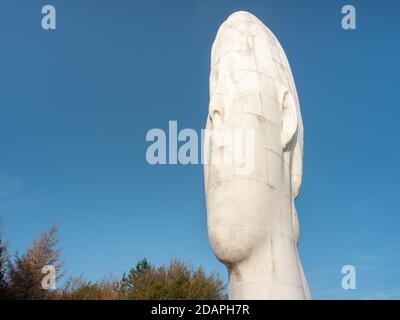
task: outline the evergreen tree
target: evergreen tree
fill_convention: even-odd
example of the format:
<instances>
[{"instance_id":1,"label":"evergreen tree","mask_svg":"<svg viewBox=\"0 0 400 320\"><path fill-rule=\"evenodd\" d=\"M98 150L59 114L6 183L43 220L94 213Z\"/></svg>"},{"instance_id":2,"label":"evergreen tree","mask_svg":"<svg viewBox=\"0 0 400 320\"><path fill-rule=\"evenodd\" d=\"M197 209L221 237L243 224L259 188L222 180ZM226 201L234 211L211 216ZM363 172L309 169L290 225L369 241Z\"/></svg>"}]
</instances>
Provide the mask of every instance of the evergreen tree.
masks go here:
<instances>
[{"instance_id":1,"label":"evergreen tree","mask_svg":"<svg viewBox=\"0 0 400 320\"><path fill-rule=\"evenodd\" d=\"M146 258L143 258L137 262L136 266L135 266L129 270L128 274L124 273L120 282L119 287L120 289L120 293L123 297L128 295L130 291L132 291L134 287L135 278L142 277L153 268Z\"/></svg>"}]
</instances>

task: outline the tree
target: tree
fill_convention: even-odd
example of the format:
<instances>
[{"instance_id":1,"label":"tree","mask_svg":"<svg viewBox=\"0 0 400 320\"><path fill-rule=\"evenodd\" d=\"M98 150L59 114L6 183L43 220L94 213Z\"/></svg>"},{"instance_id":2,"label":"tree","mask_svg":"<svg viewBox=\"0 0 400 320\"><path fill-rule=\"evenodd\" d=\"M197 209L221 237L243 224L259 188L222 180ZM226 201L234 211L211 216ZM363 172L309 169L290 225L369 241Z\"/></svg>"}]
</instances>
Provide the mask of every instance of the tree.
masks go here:
<instances>
[{"instance_id":1,"label":"tree","mask_svg":"<svg viewBox=\"0 0 400 320\"><path fill-rule=\"evenodd\" d=\"M135 289L134 288L135 279L142 278L146 276L146 273L150 272L152 270L152 266L151 265L146 258L142 258L144 259L139 260L135 267L131 268L128 274L124 273L121 280L119 284L119 290L122 297L127 297L131 291Z\"/></svg>"},{"instance_id":2,"label":"tree","mask_svg":"<svg viewBox=\"0 0 400 320\"><path fill-rule=\"evenodd\" d=\"M101 280L93 283L83 280L82 277L73 277L68 280L61 291L59 297L60 299L69 300L119 300L118 280L104 278Z\"/></svg>"},{"instance_id":3,"label":"tree","mask_svg":"<svg viewBox=\"0 0 400 320\"><path fill-rule=\"evenodd\" d=\"M8 283L6 278L7 274L7 266L9 262L9 259L7 250L7 246L4 242L4 241L2 237L1 220L0 223L0 299L6 299L8 296Z\"/></svg>"},{"instance_id":4,"label":"tree","mask_svg":"<svg viewBox=\"0 0 400 320\"><path fill-rule=\"evenodd\" d=\"M121 282L121 298L125 299L140 300L173 300L186 299L193 300L212 299L214 300L226 298L225 287L224 283L216 273L207 276L202 268L195 268L174 258L167 266L162 266L157 268L150 265L144 258L134 268L130 270L129 274L124 276Z\"/></svg>"},{"instance_id":5,"label":"tree","mask_svg":"<svg viewBox=\"0 0 400 320\"><path fill-rule=\"evenodd\" d=\"M30 246L25 254L20 257L17 253L15 256L15 260L13 263L9 263L8 274L9 272L10 290L16 299L49 299L54 298L55 294L52 290L43 289L42 284L42 280L46 274L42 274L42 268L47 265L54 266L56 273L56 280L60 280L63 274L60 271L63 265L60 261L61 251L55 247L58 245L57 231L57 227L53 226L46 232L42 233L38 239Z\"/></svg>"}]
</instances>

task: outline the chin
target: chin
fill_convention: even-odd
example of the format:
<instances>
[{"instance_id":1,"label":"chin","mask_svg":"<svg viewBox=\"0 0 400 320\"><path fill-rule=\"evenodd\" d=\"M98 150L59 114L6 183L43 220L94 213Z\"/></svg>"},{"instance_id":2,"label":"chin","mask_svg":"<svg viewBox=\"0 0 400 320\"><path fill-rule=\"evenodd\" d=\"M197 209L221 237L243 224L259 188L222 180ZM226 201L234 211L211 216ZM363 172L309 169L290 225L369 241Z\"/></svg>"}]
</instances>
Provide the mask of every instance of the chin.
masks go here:
<instances>
[{"instance_id":1,"label":"chin","mask_svg":"<svg viewBox=\"0 0 400 320\"><path fill-rule=\"evenodd\" d=\"M258 233L261 236L259 228L249 225L241 225L217 223L208 223L208 233L211 246L217 258L226 265L233 265L246 259L251 253L252 249L256 246L259 241Z\"/></svg>"}]
</instances>

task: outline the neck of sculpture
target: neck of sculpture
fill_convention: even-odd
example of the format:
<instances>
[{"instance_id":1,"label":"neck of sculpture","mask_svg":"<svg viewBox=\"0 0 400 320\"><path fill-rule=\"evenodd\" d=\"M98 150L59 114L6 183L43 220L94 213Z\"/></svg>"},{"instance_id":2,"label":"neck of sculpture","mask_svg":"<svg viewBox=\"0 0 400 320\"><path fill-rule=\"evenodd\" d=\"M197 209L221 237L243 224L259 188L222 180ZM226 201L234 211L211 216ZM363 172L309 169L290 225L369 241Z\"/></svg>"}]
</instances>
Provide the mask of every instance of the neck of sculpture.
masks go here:
<instances>
[{"instance_id":1,"label":"neck of sculpture","mask_svg":"<svg viewBox=\"0 0 400 320\"><path fill-rule=\"evenodd\" d=\"M307 288L305 288L304 277L298 254L296 240L281 234L271 234L264 243L260 244L248 258L237 264L229 270L229 276L230 280L229 287L229 299L259 299L263 300L278 299L307 299Z\"/></svg>"}]
</instances>

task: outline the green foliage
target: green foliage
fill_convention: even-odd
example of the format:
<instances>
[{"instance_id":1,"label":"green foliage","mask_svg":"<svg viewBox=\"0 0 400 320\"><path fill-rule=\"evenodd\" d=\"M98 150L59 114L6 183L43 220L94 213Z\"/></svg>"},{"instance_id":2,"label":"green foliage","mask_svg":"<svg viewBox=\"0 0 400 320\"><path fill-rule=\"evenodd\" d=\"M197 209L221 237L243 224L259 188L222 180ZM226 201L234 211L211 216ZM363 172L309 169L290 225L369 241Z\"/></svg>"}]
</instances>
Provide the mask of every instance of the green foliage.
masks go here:
<instances>
[{"instance_id":1,"label":"green foliage","mask_svg":"<svg viewBox=\"0 0 400 320\"><path fill-rule=\"evenodd\" d=\"M186 299L190 300L213 299L226 299L225 285L218 274L214 273L207 275L202 268L195 268L191 265L175 259L165 266L155 267L145 258L140 261L119 279L105 279L95 282L86 281L81 277L70 278L63 287L50 291L42 288L42 281L45 276L42 272L42 268L47 265L53 265L56 270L56 280L60 280L63 275L61 271L63 265L60 261L61 252L58 248L57 227L52 227L49 231L42 233L38 239L31 245L23 255L16 254L12 262L9 258L6 247L0 231L0 299L53 299L76 300L114 300L121 299L125 300L138 299L143 300L152 299L165 300Z\"/></svg>"},{"instance_id":2,"label":"green foliage","mask_svg":"<svg viewBox=\"0 0 400 320\"><path fill-rule=\"evenodd\" d=\"M85 281L81 277L69 279L64 286L61 291L58 298L66 300L115 300L119 299L118 281L114 280L110 280L104 279L100 281L94 283Z\"/></svg>"},{"instance_id":3,"label":"green foliage","mask_svg":"<svg viewBox=\"0 0 400 320\"><path fill-rule=\"evenodd\" d=\"M226 299L225 289L225 285L218 275L214 273L209 276L200 268L195 269L190 265L174 259L166 266L162 266L157 268L153 266L144 258L137 263L127 274L125 272L120 281L104 279L94 283L85 281L81 278L73 278L69 279L59 295L58 299L77 300L113 300L117 299L130 300L174 300L183 299L194 300L211 299L215 300L220 299Z\"/></svg>"},{"instance_id":4,"label":"green foliage","mask_svg":"<svg viewBox=\"0 0 400 320\"><path fill-rule=\"evenodd\" d=\"M146 260L141 260L121 282L121 296L123 299L142 300L155 299L159 300L198 299L213 299L213 300L226 298L225 291L225 286L223 282L217 274L206 275L202 268L195 269L189 264L173 259L168 266L154 267L150 266Z\"/></svg>"},{"instance_id":5,"label":"green foliage","mask_svg":"<svg viewBox=\"0 0 400 320\"><path fill-rule=\"evenodd\" d=\"M122 297L128 297L130 292L132 292L134 289L135 280L146 276L146 273L150 272L152 270L152 266L151 265L145 257L144 259L142 259L137 263L135 267L131 268L128 274L124 273L120 282L119 286L119 290Z\"/></svg>"}]
</instances>

